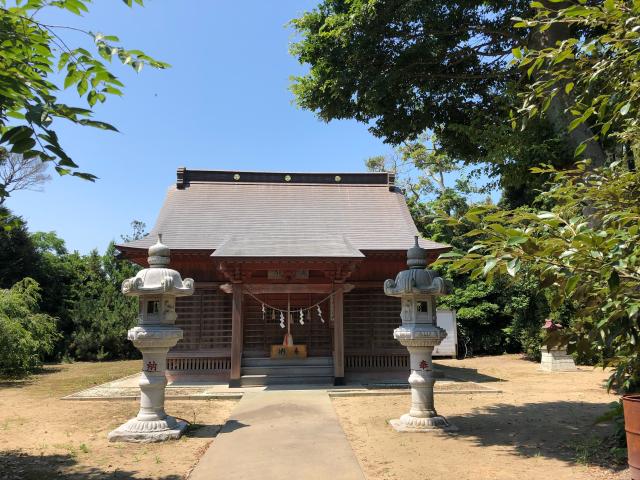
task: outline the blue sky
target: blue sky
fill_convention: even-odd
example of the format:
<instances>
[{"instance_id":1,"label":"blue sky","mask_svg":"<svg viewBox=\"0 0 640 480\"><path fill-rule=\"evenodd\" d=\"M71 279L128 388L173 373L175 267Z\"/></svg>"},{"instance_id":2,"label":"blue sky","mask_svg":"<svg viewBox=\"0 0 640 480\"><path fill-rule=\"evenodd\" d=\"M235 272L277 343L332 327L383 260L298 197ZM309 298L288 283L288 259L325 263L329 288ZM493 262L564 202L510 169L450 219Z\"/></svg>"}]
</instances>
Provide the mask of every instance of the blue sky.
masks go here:
<instances>
[{"instance_id":1,"label":"blue sky","mask_svg":"<svg viewBox=\"0 0 640 480\"><path fill-rule=\"evenodd\" d=\"M96 118L114 124L122 133L116 133L60 124L57 130L66 149L82 169L98 176L99 180L93 183L52 173L53 180L45 185L43 192L18 192L7 200L7 206L27 220L31 231L55 231L66 240L68 248L85 253L94 248L103 251L109 241L129 232L132 219L143 220L151 229L168 188L174 182L177 167L238 170L296 171L363 171L365 158L392 150L369 133L365 125L350 121L323 123L310 112L297 109L288 90L289 77L305 71L287 51L294 34L285 23L318 4L315 0L246 1L194 0L177 2L147 0L145 8L128 9L118 0L95 2L90 13L82 18L67 16L45 18L49 21L119 36L125 47L139 49L172 65L169 70L159 71L145 69L138 75L114 64L114 71L126 85L125 96L114 97L96 108ZM64 32L65 38L74 44L86 42L78 33ZM78 104L80 99L70 90L63 99Z\"/></svg>"}]
</instances>

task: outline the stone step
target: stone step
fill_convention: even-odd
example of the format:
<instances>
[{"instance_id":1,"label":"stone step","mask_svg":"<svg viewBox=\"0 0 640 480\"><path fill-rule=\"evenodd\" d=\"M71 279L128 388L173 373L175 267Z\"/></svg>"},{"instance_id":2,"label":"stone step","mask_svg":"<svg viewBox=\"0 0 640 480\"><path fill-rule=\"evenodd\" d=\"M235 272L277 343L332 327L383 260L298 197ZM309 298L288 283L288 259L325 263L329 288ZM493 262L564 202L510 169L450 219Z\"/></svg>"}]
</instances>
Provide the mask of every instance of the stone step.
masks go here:
<instances>
[{"instance_id":1,"label":"stone step","mask_svg":"<svg viewBox=\"0 0 640 480\"><path fill-rule=\"evenodd\" d=\"M264 375L287 376L305 376L309 375L316 376L332 376L334 372L332 365L290 365L270 364L272 365L256 366L243 366L241 369L241 375Z\"/></svg>"},{"instance_id":2,"label":"stone step","mask_svg":"<svg viewBox=\"0 0 640 480\"><path fill-rule=\"evenodd\" d=\"M251 386L284 385L333 385L334 380L333 376L319 375L282 376L280 375L243 375L240 379L240 385L244 387Z\"/></svg>"},{"instance_id":3,"label":"stone step","mask_svg":"<svg viewBox=\"0 0 640 480\"><path fill-rule=\"evenodd\" d=\"M309 357L305 359L273 359L266 357L244 357L242 360L242 367L283 366L333 366L333 357Z\"/></svg>"}]
</instances>

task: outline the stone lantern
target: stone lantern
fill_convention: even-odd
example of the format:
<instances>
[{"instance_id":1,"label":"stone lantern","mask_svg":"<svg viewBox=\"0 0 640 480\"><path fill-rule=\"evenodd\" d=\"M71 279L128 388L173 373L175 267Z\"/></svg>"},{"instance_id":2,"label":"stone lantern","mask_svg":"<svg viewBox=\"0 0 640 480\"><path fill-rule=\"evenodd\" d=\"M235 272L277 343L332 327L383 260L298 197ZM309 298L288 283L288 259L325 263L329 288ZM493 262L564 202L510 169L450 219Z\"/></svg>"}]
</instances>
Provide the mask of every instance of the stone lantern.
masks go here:
<instances>
[{"instance_id":1,"label":"stone lantern","mask_svg":"<svg viewBox=\"0 0 640 480\"><path fill-rule=\"evenodd\" d=\"M148 253L149 268L140 270L135 277L125 280L122 285L123 295L139 297L139 308L138 325L128 331L128 338L143 354L143 366L139 384L141 392L140 410L137 416L109 433L109 441L154 442L179 438L187 426L186 422L178 420L166 414L164 408L166 380L165 376L167 353L183 336L182 330L175 326L176 315L175 308L176 297L193 295L195 282L191 279L183 280L178 272L168 268L170 261L170 249L162 243L160 234L157 243L149 248Z\"/></svg>"},{"instance_id":2,"label":"stone lantern","mask_svg":"<svg viewBox=\"0 0 640 480\"><path fill-rule=\"evenodd\" d=\"M445 282L433 271L427 269L427 251L420 247L416 236L414 246L407 251L407 264L410 269L399 272L395 280L386 280L384 284L384 294L401 298L401 313L402 325L394 331L394 338L409 350L411 372L408 380L411 388L411 408L408 414L402 415L400 419L391 420L391 424L395 430L403 432L424 432L439 429L451 429L450 425L444 417L438 415L435 409L433 388L435 381L432 359L432 353L435 346L439 345L447 335L446 330L437 326L436 304L435 296L445 294Z\"/></svg>"}]
</instances>

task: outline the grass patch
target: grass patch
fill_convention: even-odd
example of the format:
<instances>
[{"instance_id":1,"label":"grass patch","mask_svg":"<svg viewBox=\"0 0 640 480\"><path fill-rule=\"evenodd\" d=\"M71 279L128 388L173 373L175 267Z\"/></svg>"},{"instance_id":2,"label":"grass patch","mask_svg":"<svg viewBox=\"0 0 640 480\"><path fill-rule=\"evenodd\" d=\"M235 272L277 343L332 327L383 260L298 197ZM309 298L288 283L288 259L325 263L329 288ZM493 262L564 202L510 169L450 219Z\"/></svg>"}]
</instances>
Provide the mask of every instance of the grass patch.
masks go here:
<instances>
[{"instance_id":1,"label":"grass patch","mask_svg":"<svg viewBox=\"0 0 640 480\"><path fill-rule=\"evenodd\" d=\"M575 456L576 463L587 466L592 465L597 465L605 467L622 467L626 465L627 459L627 449L618 447L611 437L603 438L595 436L591 436L576 441L572 446Z\"/></svg>"}]
</instances>

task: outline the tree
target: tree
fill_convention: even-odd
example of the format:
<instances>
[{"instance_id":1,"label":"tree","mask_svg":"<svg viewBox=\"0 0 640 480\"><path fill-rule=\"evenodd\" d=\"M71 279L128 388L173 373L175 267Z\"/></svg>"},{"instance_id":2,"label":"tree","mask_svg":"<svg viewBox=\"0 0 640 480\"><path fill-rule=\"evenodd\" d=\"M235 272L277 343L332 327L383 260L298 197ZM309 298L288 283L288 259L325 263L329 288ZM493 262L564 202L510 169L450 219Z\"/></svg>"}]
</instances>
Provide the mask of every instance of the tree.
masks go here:
<instances>
[{"instance_id":1,"label":"tree","mask_svg":"<svg viewBox=\"0 0 640 480\"><path fill-rule=\"evenodd\" d=\"M28 276L33 276L38 264L39 256L36 248L32 241L25 222L21 217L14 216L6 207L0 207L0 288L9 288L17 282Z\"/></svg>"},{"instance_id":2,"label":"tree","mask_svg":"<svg viewBox=\"0 0 640 480\"><path fill-rule=\"evenodd\" d=\"M39 158L25 158L23 155L5 152L0 149L0 207L12 192L22 190L37 190L41 185L50 180L51 177L46 173L47 169L47 164L41 162Z\"/></svg>"},{"instance_id":3,"label":"tree","mask_svg":"<svg viewBox=\"0 0 640 480\"><path fill-rule=\"evenodd\" d=\"M7 289L29 277L28 281L38 286L28 290L37 307L33 312L45 314L54 319L56 333L52 341L52 347L40 351L37 357L41 360L68 358L83 360L96 360L134 357L138 354L127 339L126 332L137 321L138 309L137 300L121 295L121 285L124 280L135 275L140 267L128 261L118 259L114 243L110 243L104 255L100 255L95 250L86 255L68 251L64 241L53 232L39 232L29 233L25 222L4 210L2 221L11 223L12 228L0 229L0 288ZM10 317L11 323L4 326L11 331L11 341L18 341L17 317ZM132 221L133 237L145 236L144 222ZM0 336L5 332L0 328Z\"/></svg>"},{"instance_id":4,"label":"tree","mask_svg":"<svg viewBox=\"0 0 640 480\"><path fill-rule=\"evenodd\" d=\"M408 193L408 202L411 209L428 200L438 199L438 207L449 213L456 208L466 209L466 200L463 196L473 193L477 193L486 190L474 186L469 175L463 172L462 162L452 158L442 146L436 135L421 134L416 141L406 142L394 149L394 153L390 156L377 156L371 157L364 162L369 171L391 171L396 173L396 180ZM456 173L458 176L451 187L445 183L445 174Z\"/></svg>"},{"instance_id":5,"label":"tree","mask_svg":"<svg viewBox=\"0 0 640 480\"><path fill-rule=\"evenodd\" d=\"M146 223L142 221L138 220L133 220L131 223L132 230L131 234L121 235L121 239L125 242L129 242L140 239L147 235L146 230Z\"/></svg>"},{"instance_id":6,"label":"tree","mask_svg":"<svg viewBox=\"0 0 640 480\"><path fill-rule=\"evenodd\" d=\"M455 308L459 333L468 353L487 354L500 354L506 352L524 352L532 359L540 356L540 327L548 310L546 299L538 281L532 275L526 278L514 280L505 275L497 277L491 282L471 277L467 273L461 274L445 265L441 265L436 268L442 277L448 281L450 294L442 298L441 303L445 308ZM419 141L406 143L396 149L392 157L378 156L369 158L365 163L370 170L379 171L391 167L395 170L399 184L408 192L408 203L413 219L422 235L435 241L450 244L458 251L465 251L472 247L472 240L463 235L470 230L459 224L453 226L434 221L445 213L459 219L474 205L468 199L469 194L480 190L473 185L470 179L462 175L461 163L447 155L440 145L436 137L423 135ZM446 173L457 173L458 177L453 184L448 184L445 179ZM414 176L408 174L406 168L410 168Z\"/></svg>"},{"instance_id":7,"label":"tree","mask_svg":"<svg viewBox=\"0 0 640 480\"><path fill-rule=\"evenodd\" d=\"M92 108L99 102L105 102L109 95L121 95L123 85L104 63L115 59L139 72L146 65L155 68L167 68L167 64L156 60L137 50L128 50L119 45L118 37L61 25L53 25L40 20L47 10L60 10L77 16L87 12L91 0L30 0L11 2L0 0L0 129L0 144L12 153L21 154L26 160L35 159L53 163L56 171L61 175L69 174L93 181L96 177L89 173L79 171L76 163L64 150L55 131L56 120L64 119L79 125L115 131L116 127L92 118ZM57 96L60 89L74 87L81 98L86 100L88 108L69 105L59 102ZM94 46L97 56L81 46L74 46L64 34L70 31L84 33ZM130 8L134 0L122 0ZM0 199L8 193L0 189ZM64 73L59 76L55 75L56 70ZM135 0L141 6L143 0Z\"/></svg>"},{"instance_id":8,"label":"tree","mask_svg":"<svg viewBox=\"0 0 640 480\"><path fill-rule=\"evenodd\" d=\"M493 0L488 2L466 1L459 2L424 0L382 0L374 2L363 0L323 0L318 7L291 22L300 39L291 46L291 53L310 68L307 74L295 77L291 88L300 107L313 111L324 121L351 118L369 125L372 133L395 145L414 140L426 130L437 134L442 149L451 157L482 168L505 190L507 203L517 205L534 200L533 192L545 183L538 177L528 175L528 168L543 162L562 168L571 166L572 158L566 154L591 137L586 124L583 129L568 131L574 116L562 108L554 108L555 117L543 119L534 115L523 132L510 126L509 112L520 107L519 95L533 80L526 79L511 60L515 48L550 45L567 32L553 28L553 36L515 27L511 17L525 17L533 13L528 1ZM605 157L598 142L588 142L594 157ZM554 105L569 102L559 97L569 94L562 91Z\"/></svg>"},{"instance_id":9,"label":"tree","mask_svg":"<svg viewBox=\"0 0 640 480\"><path fill-rule=\"evenodd\" d=\"M53 351L55 341L58 336L55 319L39 311L39 287L36 281L30 278L25 278L8 289L0 289L0 375L22 376L32 372L40 366L45 357Z\"/></svg>"},{"instance_id":10,"label":"tree","mask_svg":"<svg viewBox=\"0 0 640 480\"><path fill-rule=\"evenodd\" d=\"M533 212L529 209L502 210L492 206L476 206L460 218L449 218L443 221L450 226L463 225L471 230L465 236L475 240L473 247L463 254L455 252L442 255L440 261L448 263L456 272L490 280L498 272L515 276L525 267L539 276L543 287L551 287L550 306L554 315L569 305L572 317L566 330L548 338L549 344L567 343L570 352L601 357L603 365L617 367L610 379L610 386L626 391L640 389L640 353L637 347L640 336L638 321L640 317L640 227L640 174L628 170L617 161L613 166L591 170L582 162L572 171L558 171L550 167L542 170L553 175L553 188L543 194L552 208L548 211Z\"/></svg>"},{"instance_id":11,"label":"tree","mask_svg":"<svg viewBox=\"0 0 640 480\"><path fill-rule=\"evenodd\" d=\"M516 27L532 29L536 32L547 32L561 30L568 33L553 42L533 48L513 49L517 65L531 77L535 79L522 94L524 101L519 110L525 120L541 113L548 114L556 98L561 97L563 106L571 115L570 131L579 129L587 123L594 132L590 138L603 141L609 134L620 145L637 144L640 139L640 80L637 73L640 62L640 52L637 47L640 40L640 3L620 0L607 0L603 2L568 1L558 2L532 2L536 12L532 18L516 18ZM577 146L576 155L586 150L588 146L586 141Z\"/></svg>"},{"instance_id":12,"label":"tree","mask_svg":"<svg viewBox=\"0 0 640 480\"><path fill-rule=\"evenodd\" d=\"M509 64L511 49L526 38L526 32L514 28L509 18L529 11L528 1L444 2L425 0L402 1L398 0L370 1L324 0L317 8L290 22L302 39L292 45L291 51L301 63L310 64L309 74L295 77L292 89L300 106L317 112L323 120L354 118L365 123L373 123L370 131L394 144L414 139L427 129L434 130L443 125L444 130L437 133L448 137L448 124L467 124L470 117L491 115L496 102L516 72Z\"/></svg>"},{"instance_id":13,"label":"tree","mask_svg":"<svg viewBox=\"0 0 640 480\"><path fill-rule=\"evenodd\" d=\"M382 155L377 155L369 158L365 160L365 166L369 172L391 172L395 173L397 171L397 167L394 165L389 165L389 160L386 156Z\"/></svg>"},{"instance_id":14,"label":"tree","mask_svg":"<svg viewBox=\"0 0 640 480\"><path fill-rule=\"evenodd\" d=\"M114 242L110 242L105 254L101 257L95 252L84 258L87 274L81 281L82 285L72 302L69 310L70 326L69 342L66 348L68 354L74 358L86 360L98 360L124 358L138 358L139 353L127 339L127 331L136 324L138 315L138 302L135 298L125 297L121 292L121 285L125 279L135 276L141 267L126 260L118 260ZM122 236L123 240L129 241L145 237L146 224L135 219L131 224L133 230L131 234Z\"/></svg>"},{"instance_id":15,"label":"tree","mask_svg":"<svg viewBox=\"0 0 640 480\"><path fill-rule=\"evenodd\" d=\"M68 354L73 358L81 360L100 360L124 358L138 358L139 354L127 338L127 331L136 324L138 313L138 303L136 299L125 297L119 288L124 280L135 275L140 267L124 260L117 260L115 246L112 241L103 257L99 257L95 251L85 259L88 274L83 280L83 287L72 302L69 313L72 327L67 348Z\"/></svg>"}]
</instances>

